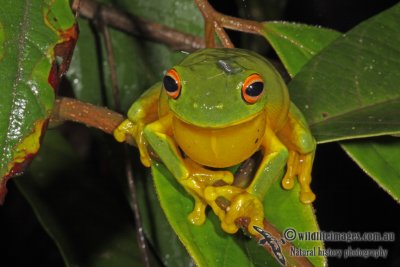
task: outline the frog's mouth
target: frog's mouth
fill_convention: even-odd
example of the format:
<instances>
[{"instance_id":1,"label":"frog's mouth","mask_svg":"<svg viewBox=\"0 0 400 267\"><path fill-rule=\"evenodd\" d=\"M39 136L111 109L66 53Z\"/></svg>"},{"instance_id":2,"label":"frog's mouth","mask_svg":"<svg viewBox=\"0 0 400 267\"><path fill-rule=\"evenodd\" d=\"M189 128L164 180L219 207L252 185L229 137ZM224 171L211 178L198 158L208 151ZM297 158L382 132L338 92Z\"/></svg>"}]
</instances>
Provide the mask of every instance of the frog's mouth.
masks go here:
<instances>
[{"instance_id":1,"label":"frog's mouth","mask_svg":"<svg viewBox=\"0 0 400 267\"><path fill-rule=\"evenodd\" d=\"M249 118L227 126L212 127L201 127L184 121L174 115L172 121L174 138L183 151L193 160L200 164L211 167L222 168L235 165L245 160L258 150L262 141L264 135L266 124L266 117L265 112L259 112Z\"/></svg>"},{"instance_id":2,"label":"frog's mouth","mask_svg":"<svg viewBox=\"0 0 400 267\"><path fill-rule=\"evenodd\" d=\"M170 108L170 111L175 119L179 120L183 123L190 125L199 129L210 129L208 130L214 129L214 130L227 128L232 127L238 125L244 124L250 121L256 120L259 116L261 116L265 115L265 111L264 109L258 112L243 119L241 119L234 121L227 122L220 124L212 125L208 125L208 124L205 126L201 124L197 124L192 122L187 121L187 120L172 110Z\"/></svg>"}]
</instances>

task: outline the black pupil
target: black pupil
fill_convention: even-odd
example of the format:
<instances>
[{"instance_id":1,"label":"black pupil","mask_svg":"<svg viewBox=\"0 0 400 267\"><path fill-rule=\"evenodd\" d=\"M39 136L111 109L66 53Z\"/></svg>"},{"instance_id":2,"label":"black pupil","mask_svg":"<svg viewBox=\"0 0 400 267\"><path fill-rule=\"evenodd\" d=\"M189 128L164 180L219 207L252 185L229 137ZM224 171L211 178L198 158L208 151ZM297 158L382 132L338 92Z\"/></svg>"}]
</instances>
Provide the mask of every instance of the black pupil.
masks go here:
<instances>
[{"instance_id":1,"label":"black pupil","mask_svg":"<svg viewBox=\"0 0 400 267\"><path fill-rule=\"evenodd\" d=\"M246 90L245 90L247 95L250 96L254 97L258 96L262 93L264 85L263 86L263 82L262 82L258 81L260 82L255 82L247 86Z\"/></svg>"},{"instance_id":2,"label":"black pupil","mask_svg":"<svg viewBox=\"0 0 400 267\"><path fill-rule=\"evenodd\" d=\"M164 88L169 92L176 92L174 91L178 90L178 82L170 76L168 75L166 75L163 80Z\"/></svg>"}]
</instances>

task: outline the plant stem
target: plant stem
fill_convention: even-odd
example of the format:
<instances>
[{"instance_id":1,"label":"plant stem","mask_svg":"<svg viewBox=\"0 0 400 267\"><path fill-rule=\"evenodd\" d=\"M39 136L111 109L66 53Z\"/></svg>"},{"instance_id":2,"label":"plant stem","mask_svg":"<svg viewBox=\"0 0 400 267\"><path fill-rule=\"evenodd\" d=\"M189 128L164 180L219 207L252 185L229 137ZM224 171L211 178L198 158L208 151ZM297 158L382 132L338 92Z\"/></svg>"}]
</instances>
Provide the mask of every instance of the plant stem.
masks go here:
<instances>
[{"instance_id":1,"label":"plant stem","mask_svg":"<svg viewBox=\"0 0 400 267\"><path fill-rule=\"evenodd\" d=\"M72 121L84 124L89 127L93 127L99 129L108 134L112 134L115 128L124 120L124 116L118 113L103 107L96 106L89 103L85 103L72 98L62 97L58 97L56 100L54 109L51 117L51 121ZM134 144L132 141L130 144Z\"/></svg>"},{"instance_id":2,"label":"plant stem","mask_svg":"<svg viewBox=\"0 0 400 267\"><path fill-rule=\"evenodd\" d=\"M109 69L110 69L111 84L113 96L115 110L121 113L120 95L118 82L116 70L116 64L114 55L113 50L112 42L108 27L104 22L104 19L102 18L103 12L101 12L103 6L100 6L99 13L97 17L96 15L94 21L97 28L103 37L105 46L107 53L106 55Z\"/></svg>"},{"instance_id":3,"label":"plant stem","mask_svg":"<svg viewBox=\"0 0 400 267\"><path fill-rule=\"evenodd\" d=\"M238 31L261 35L262 27L260 23L253 21L229 16L222 14L218 12L205 0L195 0L196 4L203 16L206 26L211 24L214 31L215 31L223 44L223 46L229 48L234 48L233 44L224 29L225 28ZM207 39L211 36L210 29L212 27L206 27L206 32L205 36L207 48L213 43Z\"/></svg>"},{"instance_id":4,"label":"plant stem","mask_svg":"<svg viewBox=\"0 0 400 267\"><path fill-rule=\"evenodd\" d=\"M148 246L145 236L144 231L142 220L138 204L136 193L136 186L132 167L132 163L129 157L130 153L129 152L128 147L125 143L125 167L127 178L129 193L129 203L134 215L135 221L135 225L137 237L137 241L139 246L139 250L141 251L141 255L143 267L150 267L150 260Z\"/></svg>"},{"instance_id":5,"label":"plant stem","mask_svg":"<svg viewBox=\"0 0 400 267\"><path fill-rule=\"evenodd\" d=\"M88 19L94 19L99 9L104 22L104 23L112 27L132 35L142 37L146 39L165 44L175 50L194 51L205 47L204 40L200 37L184 33L158 23L151 22L131 14L128 14L121 10L108 6L103 6L99 8L102 5L93 0L74 0L72 4L72 9L82 16Z\"/></svg>"}]
</instances>

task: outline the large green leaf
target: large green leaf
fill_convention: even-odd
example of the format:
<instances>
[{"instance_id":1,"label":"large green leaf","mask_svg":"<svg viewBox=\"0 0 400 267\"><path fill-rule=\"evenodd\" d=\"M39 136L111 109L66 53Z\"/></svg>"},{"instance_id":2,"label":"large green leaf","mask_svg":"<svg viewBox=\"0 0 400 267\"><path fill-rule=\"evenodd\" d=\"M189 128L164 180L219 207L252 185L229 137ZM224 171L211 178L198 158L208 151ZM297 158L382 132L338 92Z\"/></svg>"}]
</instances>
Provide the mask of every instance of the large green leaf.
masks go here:
<instances>
[{"instance_id":1,"label":"large green leaf","mask_svg":"<svg viewBox=\"0 0 400 267\"><path fill-rule=\"evenodd\" d=\"M193 258L194 262L199 266L280 266L276 260L253 241L228 234L222 231L219 220L212 212L208 213L207 219L204 225L198 226L191 224L186 216L192 211L194 202L181 186L162 164L155 163L152 167L153 178L155 183L160 203L172 227L178 235L180 239Z\"/></svg>"},{"instance_id":2,"label":"large green leaf","mask_svg":"<svg viewBox=\"0 0 400 267\"><path fill-rule=\"evenodd\" d=\"M369 175L390 195L398 202L400 202L400 139L395 137L380 137L378 138L364 140L360 140L348 142L345 141L341 143L342 148L352 157L365 172Z\"/></svg>"},{"instance_id":3,"label":"large green leaf","mask_svg":"<svg viewBox=\"0 0 400 267\"><path fill-rule=\"evenodd\" d=\"M373 133L378 135L399 131L398 111L400 107L399 102L399 91L396 87L399 76L396 67L400 58L396 38L391 38L392 35L399 36L396 26L398 22L399 4L381 14L366 21L345 35L341 36L330 46L314 59L304 57L286 57L282 60L286 68L290 69L300 64L305 65L304 69L295 77L294 82L289 84L292 99L304 113L312 125L312 129L318 140L323 142L337 138L336 133L340 134L342 138L353 137L354 133L359 133L358 137ZM397 183L397 177L391 168L380 168L380 162L389 162L394 159L400 160L392 151L400 150L400 145L396 142L391 142L390 146L385 142L381 144L375 140L371 142L367 141L346 142L342 146L354 160L386 190L397 200L400 193L400 188ZM307 34L300 37L293 31L290 36L283 26L283 31L279 35L287 37L275 40L274 47L280 56L287 48L288 40L301 39L296 42L290 42L293 50L301 50L303 41L301 37L307 38ZM311 30L311 34L319 32L315 37L320 46L313 50L318 52L330 44L324 40L329 39L330 33L318 30L312 30L308 27L304 27L303 31ZM333 109L337 112L337 119L328 118L324 121L328 114L326 108ZM356 95L363 98L369 105L362 104L355 98L348 95ZM343 104L352 106L353 110L345 112ZM374 167L374 161L377 157L377 168ZM305 56L309 49L302 52ZM311 63L305 64L311 59ZM392 130L387 131L387 127Z\"/></svg>"},{"instance_id":4,"label":"large green leaf","mask_svg":"<svg viewBox=\"0 0 400 267\"><path fill-rule=\"evenodd\" d=\"M398 70L400 66L400 49L398 45L400 41L400 29L398 25L400 21L400 4L362 23L344 35L337 39L329 46L311 60L289 84L293 101L302 109L310 125L312 131L318 142L324 142L400 132L400 119L399 115L400 101L400 74Z\"/></svg>"},{"instance_id":5,"label":"large green leaf","mask_svg":"<svg viewBox=\"0 0 400 267\"><path fill-rule=\"evenodd\" d=\"M263 35L265 37L275 50L291 77L295 76L308 61L314 56L324 47L329 44L339 36L339 33L335 31L319 27L315 27L302 24L274 21L276 22L263 22Z\"/></svg>"},{"instance_id":6,"label":"large green leaf","mask_svg":"<svg viewBox=\"0 0 400 267\"><path fill-rule=\"evenodd\" d=\"M28 161L38 152L41 133L46 127L46 122L52 110L54 99L54 92L59 82L61 75L68 66L69 58L75 43L76 37L75 21L67 0L19 1L6 0L1 3L0 12L0 74L1 78L0 91L1 96L0 109L0 149L1 153L0 164L0 203L2 202L6 191L6 181L15 174L21 172Z\"/></svg>"},{"instance_id":7,"label":"large green leaf","mask_svg":"<svg viewBox=\"0 0 400 267\"><path fill-rule=\"evenodd\" d=\"M337 39L333 44L323 51L300 72L289 85L293 100L305 114L318 141L325 142L334 140L375 135L382 135L399 132L400 128L399 112L400 108L400 91L398 87L400 80L399 68L400 56L400 50L397 45L399 41L400 32L397 26L399 22L400 4L362 23L346 34ZM382 164L389 166L393 160L399 161L400 157L392 151L400 151L400 146L398 142L383 142L379 140L351 141L341 144L343 148L363 170L367 172L378 184L397 200L400 193L398 182L399 174L389 167L383 169Z\"/></svg>"}]
</instances>

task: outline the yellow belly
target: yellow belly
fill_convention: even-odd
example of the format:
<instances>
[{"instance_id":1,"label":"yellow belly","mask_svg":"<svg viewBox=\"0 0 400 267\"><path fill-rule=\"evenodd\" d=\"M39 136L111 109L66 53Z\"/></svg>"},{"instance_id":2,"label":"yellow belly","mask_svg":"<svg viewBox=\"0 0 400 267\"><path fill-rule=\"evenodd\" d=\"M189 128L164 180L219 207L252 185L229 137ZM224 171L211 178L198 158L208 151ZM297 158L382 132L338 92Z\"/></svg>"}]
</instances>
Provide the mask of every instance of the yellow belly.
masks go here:
<instances>
[{"instance_id":1,"label":"yellow belly","mask_svg":"<svg viewBox=\"0 0 400 267\"><path fill-rule=\"evenodd\" d=\"M266 117L263 111L254 117L242 123L227 127L221 128L204 128L183 122L174 116L172 122L174 137L177 143L187 156L199 164L211 167L220 168L229 167L240 163L248 158L259 149L265 131L266 123Z\"/></svg>"}]
</instances>

